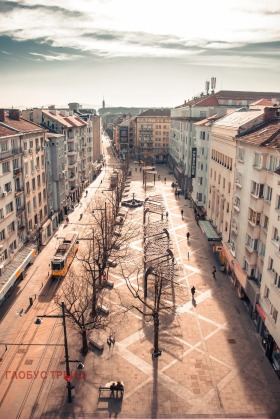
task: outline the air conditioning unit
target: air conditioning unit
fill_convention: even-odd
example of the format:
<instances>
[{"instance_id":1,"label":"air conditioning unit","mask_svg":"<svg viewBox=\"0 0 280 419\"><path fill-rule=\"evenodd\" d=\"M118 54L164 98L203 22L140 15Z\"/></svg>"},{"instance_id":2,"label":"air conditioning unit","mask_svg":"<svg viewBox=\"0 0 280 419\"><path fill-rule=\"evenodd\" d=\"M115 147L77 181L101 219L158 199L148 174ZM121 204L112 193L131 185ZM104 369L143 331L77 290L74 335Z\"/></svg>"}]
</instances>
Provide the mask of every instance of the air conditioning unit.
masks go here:
<instances>
[{"instance_id":1,"label":"air conditioning unit","mask_svg":"<svg viewBox=\"0 0 280 419\"><path fill-rule=\"evenodd\" d=\"M4 191L3 194L4 197L7 196L7 191Z\"/></svg>"}]
</instances>

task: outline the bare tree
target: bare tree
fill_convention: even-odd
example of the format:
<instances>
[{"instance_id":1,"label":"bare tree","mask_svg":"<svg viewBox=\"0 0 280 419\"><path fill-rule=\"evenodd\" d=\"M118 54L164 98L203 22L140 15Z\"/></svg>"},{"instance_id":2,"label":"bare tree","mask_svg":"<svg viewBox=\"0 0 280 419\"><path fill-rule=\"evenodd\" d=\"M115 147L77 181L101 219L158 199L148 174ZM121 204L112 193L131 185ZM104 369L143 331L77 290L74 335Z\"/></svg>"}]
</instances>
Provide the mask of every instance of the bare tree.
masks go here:
<instances>
[{"instance_id":1,"label":"bare tree","mask_svg":"<svg viewBox=\"0 0 280 419\"><path fill-rule=\"evenodd\" d=\"M84 271L80 266L78 275L72 268L63 283L59 293L56 297L55 301L58 306L61 307L61 301L64 301L66 315L72 325L82 337L82 347L81 351L85 356L88 351L88 341L87 336L88 332L94 329L104 329L108 324L108 318L104 317L100 308L95 311L94 316L91 312L92 298L92 289L89 283L88 276L88 272ZM101 305L105 291L104 289L98 293L98 297Z\"/></svg>"},{"instance_id":2,"label":"bare tree","mask_svg":"<svg viewBox=\"0 0 280 419\"><path fill-rule=\"evenodd\" d=\"M139 233L139 226L133 222L133 216L127 212L121 219L116 220L112 212L112 207L105 202L96 200L94 207L90 209L93 219L94 227L89 229L85 235L81 240L86 239L86 246L82 249L80 249L77 257L83 268L87 273L87 277L92 289L92 312L94 316L97 309L99 294L107 284L107 280L110 269L118 264L122 261L128 260L131 252L129 245L132 239L136 237Z\"/></svg>"},{"instance_id":3,"label":"bare tree","mask_svg":"<svg viewBox=\"0 0 280 419\"><path fill-rule=\"evenodd\" d=\"M146 322L152 319L154 332L153 338L154 341L153 356L158 357L161 353L159 346L159 335L160 323L165 320L167 316L174 315L176 311L176 305L174 299L174 286L179 286L170 275L170 271L172 268L172 261L167 253L165 261L159 260L152 265L145 273L143 278L144 265L138 266L130 264L130 267L122 265L122 275L126 282L127 287L134 300L129 299L125 300L124 296L120 296L122 305L128 310L136 310L143 315ZM148 284L148 295L145 297L145 280Z\"/></svg>"}]
</instances>

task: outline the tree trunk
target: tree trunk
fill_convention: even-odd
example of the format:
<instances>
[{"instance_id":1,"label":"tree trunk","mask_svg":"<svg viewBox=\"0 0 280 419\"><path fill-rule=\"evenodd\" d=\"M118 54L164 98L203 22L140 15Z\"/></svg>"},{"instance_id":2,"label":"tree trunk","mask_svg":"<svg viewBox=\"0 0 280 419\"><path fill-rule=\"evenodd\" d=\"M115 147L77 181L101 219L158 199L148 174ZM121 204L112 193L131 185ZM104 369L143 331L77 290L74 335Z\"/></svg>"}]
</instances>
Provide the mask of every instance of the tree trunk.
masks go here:
<instances>
[{"instance_id":1,"label":"tree trunk","mask_svg":"<svg viewBox=\"0 0 280 419\"><path fill-rule=\"evenodd\" d=\"M159 351L159 318L158 313L154 313L154 317L153 315L154 321L154 353L158 353Z\"/></svg>"},{"instance_id":2,"label":"tree trunk","mask_svg":"<svg viewBox=\"0 0 280 419\"><path fill-rule=\"evenodd\" d=\"M82 353L83 355L87 355L88 351L88 348L87 333L85 329L83 330L82 331Z\"/></svg>"}]
</instances>

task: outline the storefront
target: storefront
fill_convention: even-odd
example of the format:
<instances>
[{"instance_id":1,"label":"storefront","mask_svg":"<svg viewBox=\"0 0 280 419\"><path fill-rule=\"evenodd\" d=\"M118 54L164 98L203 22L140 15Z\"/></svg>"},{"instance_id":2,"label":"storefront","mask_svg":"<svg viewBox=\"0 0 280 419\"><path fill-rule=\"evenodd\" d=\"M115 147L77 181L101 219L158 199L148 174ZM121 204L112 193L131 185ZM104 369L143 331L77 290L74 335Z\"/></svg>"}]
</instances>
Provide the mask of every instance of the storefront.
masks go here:
<instances>
[{"instance_id":1,"label":"storefront","mask_svg":"<svg viewBox=\"0 0 280 419\"><path fill-rule=\"evenodd\" d=\"M247 297L245 290L246 290L247 274L243 270L230 251L225 244L223 244L223 248L221 254L221 262L224 263L225 269L225 270L228 274L230 277L233 284L237 289L237 293L240 299L246 299Z\"/></svg>"}]
</instances>

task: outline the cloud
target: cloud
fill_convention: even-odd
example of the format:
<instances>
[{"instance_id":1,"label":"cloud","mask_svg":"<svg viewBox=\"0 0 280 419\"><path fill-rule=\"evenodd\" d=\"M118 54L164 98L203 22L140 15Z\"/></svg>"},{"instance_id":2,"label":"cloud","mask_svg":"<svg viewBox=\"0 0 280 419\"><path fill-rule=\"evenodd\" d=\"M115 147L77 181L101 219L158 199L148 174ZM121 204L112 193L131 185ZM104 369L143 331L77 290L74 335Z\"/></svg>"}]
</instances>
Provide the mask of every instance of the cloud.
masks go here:
<instances>
[{"instance_id":1,"label":"cloud","mask_svg":"<svg viewBox=\"0 0 280 419\"><path fill-rule=\"evenodd\" d=\"M82 17L85 15L79 11L75 10L72 11L68 9L57 6L47 6L44 4L27 4L23 2L9 1L1 1L1 13L9 13L18 11L22 10L31 11L35 10L40 11L44 11L49 14L50 13L58 13L63 15L77 18L78 17Z\"/></svg>"},{"instance_id":2,"label":"cloud","mask_svg":"<svg viewBox=\"0 0 280 419\"><path fill-rule=\"evenodd\" d=\"M70 61L77 60L81 58L81 56L77 55L73 55L62 53L58 53L54 55L48 54L43 54L32 52L28 53L33 56L34 56L39 58L35 60L37 61L39 60L41 61L42 59L46 61Z\"/></svg>"}]
</instances>

